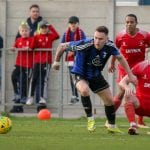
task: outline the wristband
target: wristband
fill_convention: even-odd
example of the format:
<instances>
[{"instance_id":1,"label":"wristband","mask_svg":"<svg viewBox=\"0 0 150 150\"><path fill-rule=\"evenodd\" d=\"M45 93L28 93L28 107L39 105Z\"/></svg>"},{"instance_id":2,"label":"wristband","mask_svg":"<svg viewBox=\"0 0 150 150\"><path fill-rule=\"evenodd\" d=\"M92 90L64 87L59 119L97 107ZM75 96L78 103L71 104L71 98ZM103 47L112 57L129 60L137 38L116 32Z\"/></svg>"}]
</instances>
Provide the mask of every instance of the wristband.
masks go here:
<instances>
[{"instance_id":1,"label":"wristband","mask_svg":"<svg viewBox=\"0 0 150 150\"><path fill-rule=\"evenodd\" d=\"M60 64L60 62L56 61L55 60L53 64L59 66Z\"/></svg>"}]
</instances>

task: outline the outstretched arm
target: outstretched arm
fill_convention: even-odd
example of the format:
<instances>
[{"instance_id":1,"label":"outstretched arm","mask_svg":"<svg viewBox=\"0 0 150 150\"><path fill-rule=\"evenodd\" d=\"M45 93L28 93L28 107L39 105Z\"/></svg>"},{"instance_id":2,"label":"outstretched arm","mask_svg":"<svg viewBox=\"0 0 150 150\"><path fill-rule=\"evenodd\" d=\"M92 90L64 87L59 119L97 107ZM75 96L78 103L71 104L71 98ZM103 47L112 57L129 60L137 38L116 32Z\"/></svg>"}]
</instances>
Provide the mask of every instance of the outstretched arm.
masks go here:
<instances>
[{"instance_id":1,"label":"outstretched arm","mask_svg":"<svg viewBox=\"0 0 150 150\"><path fill-rule=\"evenodd\" d=\"M57 48L54 60L54 63L52 64L52 68L56 70L59 70L60 62L60 60L64 52L67 48L69 44L70 43L63 43L59 44L59 46Z\"/></svg>"},{"instance_id":2,"label":"outstretched arm","mask_svg":"<svg viewBox=\"0 0 150 150\"><path fill-rule=\"evenodd\" d=\"M134 76L127 62L123 56L121 55L117 55L116 57L119 62L125 70L129 77L130 81L131 82L135 84L137 84L137 79L135 75Z\"/></svg>"}]
</instances>

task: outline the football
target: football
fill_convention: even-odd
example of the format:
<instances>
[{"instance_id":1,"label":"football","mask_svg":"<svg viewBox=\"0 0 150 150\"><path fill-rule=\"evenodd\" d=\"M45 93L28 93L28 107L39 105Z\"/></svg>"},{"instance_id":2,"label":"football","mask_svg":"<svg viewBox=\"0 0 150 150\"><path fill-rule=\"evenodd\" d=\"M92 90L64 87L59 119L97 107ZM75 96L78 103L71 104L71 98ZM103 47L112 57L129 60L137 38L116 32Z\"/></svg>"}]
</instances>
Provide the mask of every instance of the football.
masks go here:
<instances>
[{"instance_id":1,"label":"football","mask_svg":"<svg viewBox=\"0 0 150 150\"><path fill-rule=\"evenodd\" d=\"M5 134L9 132L11 130L12 126L12 120L11 122L10 118L4 116L0 116L0 134Z\"/></svg>"},{"instance_id":2,"label":"football","mask_svg":"<svg viewBox=\"0 0 150 150\"><path fill-rule=\"evenodd\" d=\"M41 120L47 120L51 119L51 112L47 109L42 109L42 111L41 109L37 115L38 119Z\"/></svg>"}]
</instances>

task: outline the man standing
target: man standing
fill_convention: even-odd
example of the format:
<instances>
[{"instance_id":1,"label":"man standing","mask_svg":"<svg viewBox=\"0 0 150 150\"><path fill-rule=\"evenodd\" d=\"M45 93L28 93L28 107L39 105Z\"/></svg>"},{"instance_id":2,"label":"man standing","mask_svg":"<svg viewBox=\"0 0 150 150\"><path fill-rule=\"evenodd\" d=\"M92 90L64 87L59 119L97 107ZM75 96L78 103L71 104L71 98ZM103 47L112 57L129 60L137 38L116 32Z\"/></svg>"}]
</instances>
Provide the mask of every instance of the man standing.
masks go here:
<instances>
[{"instance_id":1,"label":"man standing","mask_svg":"<svg viewBox=\"0 0 150 150\"><path fill-rule=\"evenodd\" d=\"M134 84L136 89L135 94L133 91L131 87L132 86L129 86L130 81L128 76L127 75L121 80L119 84L125 91L125 112L128 120L130 124L130 126L128 130L128 132L130 135L134 135L138 134L137 131L137 125L135 119L135 114L141 116L145 116L150 117L150 79L150 60L146 60L139 63L132 68L132 70L135 76L137 77L138 83L137 85Z\"/></svg>"},{"instance_id":2,"label":"man standing","mask_svg":"<svg viewBox=\"0 0 150 150\"><path fill-rule=\"evenodd\" d=\"M149 45L150 47L150 37L148 33L148 32L141 30L140 29L136 27L138 23L136 15L132 14L128 14L125 18L125 22L126 28L118 33L116 36L115 42L117 47L119 48L121 54L124 56L130 67L131 68L138 63L144 60L145 60L145 55L146 49ZM121 102L124 96L124 92L126 92L121 88L119 86L119 92L114 98L115 109L117 110L118 108L121 104ZM118 70L117 83L126 75L126 73L123 67L119 64L117 70ZM109 69L110 72L114 72L115 68L115 60L113 57L112 60L109 66L110 66ZM139 116L138 119L139 128L140 127L146 127L143 121L143 118Z\"/></svg>"},{"instance_id":3,"label":"man standing","mask_svg":"<svg viewBox=\"0 0 150 150\"><path fill-rule=\"evenodd\" d=\"M28 25L30 28L30 35L31 37L35 35L36 33L37 35L38 29L38 24L42 19L42 17L40 15L40 7L36 4L34 4L30 6L29 11L29 16L26 21ZM23 106L13 106L13 107L10 112L15 113L22 113L23 111ZM40 99L38 88L36 90L37 97L36 95L37 99ZM18 32L16 36L16 39L20 37L21 36L19 32ZM22 104L23 103L26 103L26 97L25 99L21 99Z\"/></svg>"},{"instance_id":4,"label":"man standing","mask_svg":"<svg viewBox=\"0 0 150 150\"><path fill-rule=\"evenodd\" d=\"M107 82L104 78L102 74L102 71L107 61L112 54L121 64L125 69L131 80L132 81L136 83L136 79L134 75L132 73L127 63L124 58L120 54L118 50L111 41L108 40L108 31L107 27L103 26L98 26L100 27L97 27L94 33L94 39L77 41L78 42L72 42L61 45L58 47L55 58L55 61L53 65L53 68L57 70L59 69L59 65L60 57L64 51L67 47L68 46L72 46L74 47L76 51L76 55L75 62L73 67L72 72L75 76L75 83L76 87L81 95L81 100L86 114L88 119L88 123L87 127L88 131L93 132L95 129L95 122L94 117L92 113L92 105L90 97L90 89L102 99L104 103L105 107L105 111L107 119L108 119L109 127L107 128L109 132L122 132L116 127L115 122L115 111L113 101L113 97L110 90L109 86Z\"/></svg>"}]
</instances>

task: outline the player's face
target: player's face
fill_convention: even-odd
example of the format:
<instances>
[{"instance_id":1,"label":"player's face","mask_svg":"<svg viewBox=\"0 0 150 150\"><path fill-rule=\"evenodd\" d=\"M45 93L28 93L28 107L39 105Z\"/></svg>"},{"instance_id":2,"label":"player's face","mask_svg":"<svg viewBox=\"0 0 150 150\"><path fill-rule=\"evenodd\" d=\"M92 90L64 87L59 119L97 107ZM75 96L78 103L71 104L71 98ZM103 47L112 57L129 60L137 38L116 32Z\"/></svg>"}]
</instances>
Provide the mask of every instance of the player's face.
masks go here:
<instances>
[{"instance_id":1,"label":"player's face","mask_svg":"<svg viewBox=\"0 0 150 150\"><path fill-rule=\"evenodd\" d=\"M75 32L79 25L79 23L69 23L68 25L71 31L74 32Z\"/></svg>"},{"instance_id":2,"label":"player's face","mask_svg":"<svg viewBox=\"0 0 150 150\"><path fill-rule=\"evenodd\" d=\"M39 18L40 13L39 8L34 7L30 9L30 16L33 20L37 20L38 16Z\"/></svg>"},{"instance_id":3,"label":"player's face","mask_svg":"<svg viewBox=\"0 0 150 150\"><path fill-rule=\"evenodd\" d=\"M29 37L29 29L27 28L21 28L19 31L19 32L22 38L23 37Z\"/></svg>"},{"instance_id":4,"label":"player's face","mask_svg":"<svg viewBox=\"0 0 150 150\"><path fill-rule=\"evenodd\" d=\"M103 48L105 44L108 39L108 37L105 33L101 32L95 31L94 36L94 44L95 48L100 50L101 49Z\"/></svg>"},{"instance_id":5,"label":"player's face","mask_svg":"<svg viewBox=\"0 0 150 150\"><path fill-rule=\"evenodd\" d=\"M136 21L134 17L127 16L125 20L126 29L128 33L132 33L136 31L137 22Z\"/></svg>"}]
</instances>

